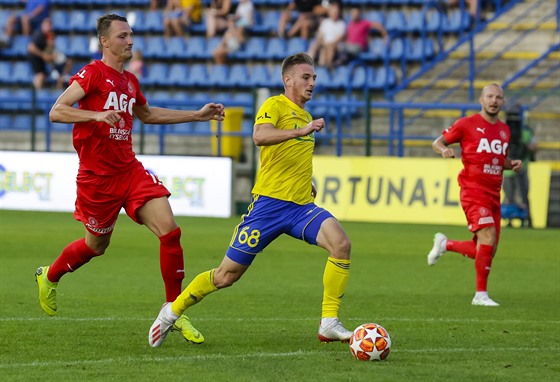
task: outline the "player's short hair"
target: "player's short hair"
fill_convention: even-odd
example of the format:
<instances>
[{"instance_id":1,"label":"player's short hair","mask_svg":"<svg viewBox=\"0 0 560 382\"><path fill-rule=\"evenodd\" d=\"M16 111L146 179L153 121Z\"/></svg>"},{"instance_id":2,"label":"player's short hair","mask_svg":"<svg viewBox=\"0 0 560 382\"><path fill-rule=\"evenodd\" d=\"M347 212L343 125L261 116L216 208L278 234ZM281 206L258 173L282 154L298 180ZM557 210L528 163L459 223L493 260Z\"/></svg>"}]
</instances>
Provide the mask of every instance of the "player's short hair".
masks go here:
<instances>
[{"instance_id":1,"label":"player's short hair","mask_svg":"<svg viewBox=\"0 0 560 382\"><path fill-rule=\"evenodd\" d=\"M305 53L301 52L287 57L283 60L281 70L282 76L284 76L290 69L296 65L301 64L307 64L312 66L314 65L314 61L312 57Z\"/></svg>"},{"instance_id":2,"label":"player's short hair","mask_svg":"<svg viewBox=\"0 0 560 382\"><path fill-rule=\"evenodd\" d=\"M109 30L112 22L114 20L126 22L128 23L127 18L116 14L106 14L101 16L97 19L97 36L99 40L101 36L107 36Z\"/></svg>"}]
</instances>

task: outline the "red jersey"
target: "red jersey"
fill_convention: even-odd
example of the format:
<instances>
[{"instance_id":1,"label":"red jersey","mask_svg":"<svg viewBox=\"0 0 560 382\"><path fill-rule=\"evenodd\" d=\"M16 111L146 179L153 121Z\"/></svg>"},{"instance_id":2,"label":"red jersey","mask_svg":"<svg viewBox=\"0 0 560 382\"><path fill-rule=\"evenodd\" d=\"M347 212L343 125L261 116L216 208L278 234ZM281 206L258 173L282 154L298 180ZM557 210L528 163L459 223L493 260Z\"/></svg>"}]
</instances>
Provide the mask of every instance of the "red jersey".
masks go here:
<instances>
[{"instance_id":1,"label":"red jersey","mask_svg":"<svg viewBox=\"0 0 560 382\"><path fill-rule=\"evenodd\" d=\"M498 120L495 124L491 124L478 113L469 117L465 117L458 120L449 128L442 133L445 140L448 144L459 142L462 150L462 160L464 167L457 178L462 189L477 189L499 197L502 184L502 176L504 163L508 156L508 145L510 137L510 129L506 124Z\"/></svg>"},{"instance_id":2,"label":"red jersey","mask_svg":"<svg viewBox=\"0 0 560 382\"><path fill-rule=\"evenodd\" d=\"M80 171L89 171L98 175L116 175L126 172L133 164L138 162L133 151L132 146L133 106L136 104L140 106L145 104L146 100L140 89L139 83L135 75L127 71L121 73L98 60L85 66L71 78L70 83L77 81L86 94L79 102L79 109L94 111L119 110L125 111L116 127L105 123L96 121L75 123L73 130L73 144L78 154L80 162Z\"/></svg>"}]
</instances>

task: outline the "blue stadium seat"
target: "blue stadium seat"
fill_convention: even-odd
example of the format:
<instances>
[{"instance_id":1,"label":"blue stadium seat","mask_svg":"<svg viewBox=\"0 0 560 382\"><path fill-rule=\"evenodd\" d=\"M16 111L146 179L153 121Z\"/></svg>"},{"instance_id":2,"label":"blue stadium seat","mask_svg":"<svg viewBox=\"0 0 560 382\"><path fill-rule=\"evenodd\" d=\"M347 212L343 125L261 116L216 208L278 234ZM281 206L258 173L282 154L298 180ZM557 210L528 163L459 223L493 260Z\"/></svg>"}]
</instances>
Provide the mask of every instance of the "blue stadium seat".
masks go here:
<instances>
[{"instance_id":1,"label":"blue stadium seat","mask_svg":"<svg viewBox=\"0 0 560 382\"><path fill-rule=\"evenodd\" d=\"M390 33L394 33L393 34L406 31L406 20L402 11L394 10L390 11L386 14L386 21L384 25L386 30Z\"/></svg>"},{"instance_id":2,"label":"blue stadium seat","mask_svg":"<svg viewBox=\"0 0 560 382\"><path fill-rule=\"evenodd\" d=\"M30 131L31 129L31 125L32 121L31 116L30 114L20 114L13 116L12 123L12 129L16 130L25 131Z\"/></svg>"},{"instance_id":3,"label":"blue stadium seat","mask_svg":"<svg viewBox=\"0 0 560 382\"><path fill-rule=\"evenodd\" d=\"M155 63L147 66L147 73L143 76L142 80L143 84L148 85L162 85L166 80L168 76L168 66L164 63Z\"/></svg>"},{"instance_id":4,"label":"blue stadium seat","mask_svg":"<svg viewBox=\"0 0 560 382\"><path fill-rule=\"evenodd\" d=\"M326 92L318 92L314 94L312 100L306 104L306 108L312 116L315 119L323 117L328 118L329 111L330 107L325 103L331 99L331 96Z\"/></svg>"},{"instance_id":5,"label":"blue stadium seat","mask_svg":"<svg viewBox=\"0 0 560 382\"><path fill-rule=\"evenodd\" d=\"M147 11L145 14L145 18L143 26L143 31L148 32L153 32L159 34L163 34L163 16L161 11L158 10L154 11Z\"/></svg>"},{"instance_id":6,"label":"blue stadium seat","mask_svg":"<svg viewBox=\"0 0 560 382\"><path fill-rule=\"evenodd\" d=\"M301 52L307 52L308 48L308 40L306 39L301 38L297 37L293 37L293 38L288 39L286 49L285 55L289 55Z\"/></svg>"},{"instance_id":7,"label":"blue stadium seat","mask_svg":"<svg viewBox=\"0 0 560 382\"><path fill-rule=\"evenodd\" d=\"M247 88L251 86L249 82L250 75L247 66L244 64L234 64L230 66L229 77L229 85L233 87Z\"/></svg>"},{"instance_id":8,"label":"blue stadium seat","mask_svg":"<svg viewBox=\"0 0 560 382\"><path fill-rule=\"evenodd\" d=\"M443 19L442 13L436 10L431 10L433 11L428 12L426 16L426 31L431 32L435 32L439 30L441 28L442 24L442 17Z\"/></svg>"},{"instance_id":9,"label":"blue stadium seat","mask_svg":"<svg viewBox=\"0 0 560 382\"><path fill-rule=\"evenodd\" d=\"M143 36L134 35L133 38L133 51L136 50L138 50L143 53L145 51L146 47L145 37Z\"/></svg>"},{"instance_id":10,"label":"blue stadium seat","mask_svg":"<svg viewBox=\"0 0 560 382\"><path fill-rule=\"evenodd\" d=\"M73 10L69 12L68 19L68 31L77 32L90 32L89 27L89 15L88 11L82 10Z\"/></svg>"},{"instance_id":11,"label":"blue stadium seat","mask_svg":"<svg viewBox=\"0 0 560 382\"><path fill-rule=\"evenodd\" d=\"M206 39L206 43L204 47L205 48L202 53L202 57L200 58L207 59L212 59L213 57L213 52L218 46L221 43L222 37L213 37L207 40Z\"/></svg>"},{"instance_id":12,"label":"blue stadium seat","mask_svg":"<svg viewBox=\"0 0 560 382\"><path fill-rule=\"evenodd\" d=\"M274 37L269 39L268 40L266 51L266 56L265 54L266 59L277 60L283 59L286 54L286 40L282 38Z\"/></svg>"},{"instance_id":13,"label":"blue stadium seat","mask_svg":"<svg viewBox=\"0 0 560 382\"><path fill-rule=\"evenodd\" d=\"M166 42L166 53L164 57L174 59L182 59L187 58L186 51L186 46L185 41L183 37L177 37L173 37L169 38Z\"/></svg>"},{"instance_id":14,"label":"blue stadium seat","mask_svg":"<svg viewBox=\"0 0 560 382\"><path fill-rule=\"evenodd\" d=\"M469 29L471 20L470 14L466 11L462 13L460 9L455 10L451 11L447 14L447 17L443 17L442 27L444 32L451 33L457 33L461 31L461 30L466 31Z\"/></svg>"},{"instance_id":15,"label":"blue stadium seat","mask_svg":"<svg viewBox=\"0 0 560 382\"><path fill-rule=\"evenodd\" d=\"M369 41L368 51L360 53L359 57L365 61L370 62L377 62L382 61L387 53L387 47L385 43L382 39L378 38L374 38Z\"/></svg>"},{"instance_id":16,"label":"blue stadium seat","mask_svg":"<svg viewBox=\"0 0 560 382\"><path fill-rule=\"evenodd\" d=\"M406 18L407 18L405 29L406 32L419 32L425 27L423 15L421 10L414 10L409 12Z\"/></svg>"},{"instance_id":17,"label":"blue stadium seat","mask_svg":"<svg viewBox=\"0 0 560 382\"><path fill-rule=\"evenodd\" d=\"M391 40L390 46L389 55L390 60L395 61L397 61L401 59L405 53L405 45L403 39L399 38L396 38Z\"/></svg>"},{"instance_id":18,"label":"blue stadium seat","mask_svg":"<svg viewBox=\"0 0 560 382\"><path fill-rule=\"evenodd\" d=\"M316 83L316 87L327 87L332 81L332 77L330 72L326 67L322 66L317 66L315 67L316 77L317 75Z\"/></svg>"},{"instance_id":19,"label":"blue stadium seat","mask_svg":"<svg viewBox=\"0 0 560 382\"><path fill-rule=\"evenodd\" d=\"M367 77L368 73L366 68L362 66L358 66L356 67L355 67L352 73L352 77L350 85L352 89L360 89L364 88L367 84Z\"/></svg>"},{"instance_id":20,"label":"blue stadium seat","mask_svg":"<svg viewBox=\"0 0 560 382\"><path fill-rule=\"evenodd\" d=\"M370 21L381 23L383 26L385 23L385 16L383 12L383 11L376 10L373 10L365 12L364 18Z\"/></svg>"},{"instance_id":21,"label":"blue stadium seat","mask_svg":"<svg viewBox=\"0 0 560 382\"><path fill-rule=\"evenodd\" d=\"M237 102L244 104L243 106L245 113L246 117L248 115L252 115L253 113L253 103L254 101L253 96L251 93L243 92L234 92L233 96L231 97L232 101Z\"/></svg>"},{"instance_id":22,"label":"blue stadium seat","mask_svg":"<svg viewBox=\"0 0 560 382\"><path fill-rule=\"evenodd\" d=\"M30 63L27 61L19 61L14 64L12 73L12 77L13 83L31 85L33 78L33 74Z\"/></svg>"},{"instance_id":23,"label":"blue stadium seat","mask_svg":"<svg viewBox=\"0 0 560 382\"><path fill-rule=\"evenodd\" d=\"M247 60L255 60L264 59L265 50L266 44L266 38L262 37L250 37L245 44L244 49L240 50L234 54L234 58L238 59Z\"/></svg>"},{"instance_id":24,"label":"blue stadium seat","mask_svg":"<svg viewBox=\"0 0 560 382\"><path fill-rule=\"evenodd\" d=\"M87 36L83 35L73 35L69 41L67 55L73 57L86 58L90 58L92 55L89 48L89 41Z\"/></svg>"},{"instance_id":25,"label":"blue stadium seat","mask_svg":"<svg viewBox=\"0 0 560 382\"><path fill-rule=\"evenodd\" d=\"M68 12L61 10L51 10L50 15L53 29L55 33L62 32L68 32L70 29L69 21Z\"/></svg>"},{"instance_id":26,"label":"blue stadium seat","mask_svg":"<svg viewBox=\"0 0 560 382\"><path fill-rule=\"evenodd\" d=\"M254 64L251 69L251 75L249 78L249 83L254 87L269 87L271 83L269 70L267 64Z\"/></svg>"},{"instance_id":27,"label":"blue stadium seat","mask_svg":"<svg viewBox=\"0 0 560 382\"><path fill-rule=\"evenodd\" d=\"M145 46L143 52L144 58L155 59L159 59L166 58L165 43L165 39L161 36L153 36L145 38Z\"/></svg>"},{"instance_id":28,"label":"blue stadium seat","mask_svg":"<svg viewBox=\"0 0 560 382\"><path fill-rule=\"evenodd\" d=\"M256 33L267 34L272 32L277 31L280 18L280 11L276 10L269 10L261 13L261 19L253 28L253 32Z\"/></svg>"},{"instance_id":29,"label":"blue stadium seat","mask_svg":"<svg viewBox=\"0 0 560 382\"><path fill-rule=\"evenodd\" d=\"M424 39L418 38L414 40L408 39L405 42L406 49L405 50L406 59L412 61L420 61L423 59L432 59L435 53L434 50L434 43L432 39L428 38Z\"/></svg>"},{"instance_id":30,"label":"blue stadium seat","mask_svg":"<svg viewBox=\"0 0 560 382\"><path fill-rule=\"evenodd\" d=\"M343 65L336 67L334 72L332 75L331 80L327 86L327 88L334 89L345 89L349 81L351 72L348 66Z\"/></svg>"},{"instance_id":31,"label":"blue stadium seat","mask_svg":"<svg viewBox=\"0 0 560 382\"><path fill-rule=\"evenodd\" d=\"M206 40L204 37L195 36L191 36L186 43L186 47L185 56L188 58L202 58L205 50Z\"/></svg>"},{"instance_id":32,"label":"blue stadium seat","mask_svg":"<svg viewBox=\"0 0 560 382\"><path fill-rule=\"evenodd\" d=\"M208 71L205 64L192 64L188 70L189 74L187 82L188 86L203 87L208 87Z\"/></svg>"},{"instance_id":33,"label":"blue stadium seat","mask_svg":"<svg viewBox=\"0 0 560 382\"><path fill-rule=\"evenodd\" d=\"M229 66L224 64L223 65L219 64L214 64L210 66L208 73L208 80L207 85L214 87L228 87L231 85L229 81Z\"/></svg>"},{"instance_id":34,"label":"blue stadium seat","mask_svg":"<svg viewBox=\"0 0 560 382\"><path fill-rule=\"evenodd\" d=\"M89 11L88 17L87 24L84 28L83 32L92 33L92 34L96 33L97 25L97 19L106 13L102 10L96 9ZM123 13L118 11L114 13L123 15Z\"/></svg>"},{"instance_id":35,"label":"blue stadium seat","mask_svg":"<svg viewBox=\"0 0 560 382\"><path fill-rule=\"evenodd\" d=\"M11 62L5 61L0 61L0 84L11 84L12 82L12 71L13 67Z\"/></svg>"},{"instance_id":36,"label":"blue stadium seat","mask_svg":"<svg viewBox=\"0 0 560 382\"><path fill-rule=\"evenodd\" d=\"M1 54L3 57L20 58L26 58L28 53L28 45L30 41L30 37L22 35L16 35L12 40L11 47L7 48L1 50Z\"/></svg>"},{"instance_id":37,"label":"blue stadium seat","mask_svg":"<svg viewBox=\"0 0 560 382\"><path fill-rule=\"evenodd\" d=\"M0 114L0 130L10 130L12 127L12 116L7 114ZM0 109L4 109L3 106L0 105Z\"/></svg>"},{"instance_id":38,"label":"blue stadium seat","mask_svg":"<svg viewBox=\"0 0 560 382\"><path fill-rule=\"evenodd\" d=\"M182 63L175 63L170 65L169 69L168 80L168 85L175 86L180 86L180 87L188 85L188 69L186 64Z\"/></svg>"},{"instance_id":39,"label":"blue stadium seat","mask_svg":"<svg viewBox=\"0 0 560 382\"><path fill-rule=\"evenodd\" d=\"M280 65L274 65L272 69L270 71L270 77L269 82L270 80L270 85L272 88L283 89L284 85L282 79L281 70Z\"/></svg>"},{"instance_id":40,"label":"blue stadium seat","mask_svg":"<svg viewBox=\"0 0 560 382\"><path fill-rule=\"evenodd\" d=\"M67 55L69 54L69 37L66 35L57 35L55 38L55 44L56 50L57 50Z\"/></svg>"}]
</instances>

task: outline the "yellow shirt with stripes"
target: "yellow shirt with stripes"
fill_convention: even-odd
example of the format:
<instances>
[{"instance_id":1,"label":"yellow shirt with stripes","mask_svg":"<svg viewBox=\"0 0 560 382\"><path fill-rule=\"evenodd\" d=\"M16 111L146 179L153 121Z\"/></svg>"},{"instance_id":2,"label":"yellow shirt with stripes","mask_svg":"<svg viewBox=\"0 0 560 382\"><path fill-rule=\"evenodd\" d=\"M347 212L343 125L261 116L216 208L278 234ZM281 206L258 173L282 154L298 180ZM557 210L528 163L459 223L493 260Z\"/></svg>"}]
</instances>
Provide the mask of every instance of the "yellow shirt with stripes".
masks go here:
<instances>
[{"instance_id":1,"label":"yellow shirt with stripes","mask_svg":"<svg viewBox=\"0 0 560 382\"><path fill-rule=\"evenodd\" d=\"M260 167L252 193L282 200L289 201L302 205L313 202L313 198L311 194L312 186L312 158L315 141L314 132L306 136L296 138L274 145L260 147ZM256 116L255 125L271 123L277 129L286 130L303 128L312 121L311 115L282 94L268 98L260 108Z\"/></svg>"}]
</instances>

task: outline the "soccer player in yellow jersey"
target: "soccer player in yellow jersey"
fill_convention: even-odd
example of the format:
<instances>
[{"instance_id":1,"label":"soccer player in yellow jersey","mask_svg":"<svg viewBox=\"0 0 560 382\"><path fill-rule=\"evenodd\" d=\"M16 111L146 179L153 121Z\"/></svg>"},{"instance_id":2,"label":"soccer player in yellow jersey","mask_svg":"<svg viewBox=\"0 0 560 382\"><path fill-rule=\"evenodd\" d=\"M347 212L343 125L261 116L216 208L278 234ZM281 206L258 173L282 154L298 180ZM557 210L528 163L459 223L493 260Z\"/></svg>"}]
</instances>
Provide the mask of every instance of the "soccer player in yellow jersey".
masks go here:
<instances>
[{"instance_id":1,"label":"soccer player in yellow jersey","mask_svg":"<svg viewBox=\"0 0 560 382\"><path fill-rule=\"evenodd\" d=\"M312 183L312 157L316 134L326 126L323 118L314 120L304 107L313 95L316 78L313 59L303 52L287 57L282 64L282 77L285 89L284 94L271 97L264 102L256 116L253 135L254 143L261 148L261 165L253 191L253 199L246 214L241 217L241 222L235 227L231 241L220 267L198 274L174 302L164 304L157 318L149 330L149 344L153 347L160 346L175 322L189 307L199 302L207 295L219 289L228 287L241 278L254 259L265 247L282 234L286 234L327 250L329 254L323 276L322 316L318 331L318 337L321 342L348 341L352 333L338 321L339 308L349 275L351 243L339 222L327 211L314 203L316 191Z\"/></svg>"}]
</instances>

